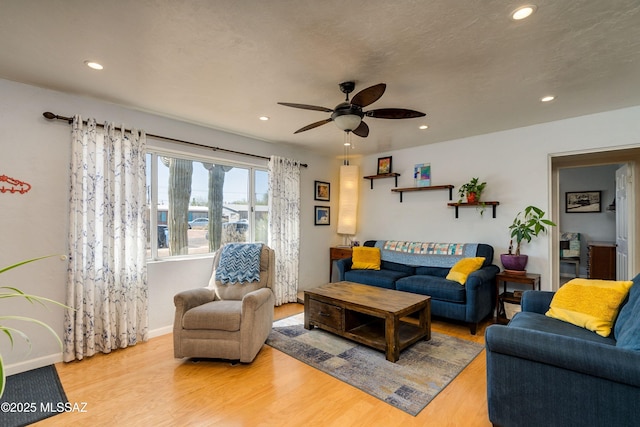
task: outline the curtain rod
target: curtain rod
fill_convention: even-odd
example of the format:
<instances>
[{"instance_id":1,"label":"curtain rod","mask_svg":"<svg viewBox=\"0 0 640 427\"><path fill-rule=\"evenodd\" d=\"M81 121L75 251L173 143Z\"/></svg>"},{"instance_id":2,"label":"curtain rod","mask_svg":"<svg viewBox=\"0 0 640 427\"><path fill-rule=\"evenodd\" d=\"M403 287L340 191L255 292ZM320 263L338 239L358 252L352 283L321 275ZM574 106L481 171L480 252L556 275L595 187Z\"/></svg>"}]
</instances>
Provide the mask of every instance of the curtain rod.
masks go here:
<instances>
[{"instance_id":1,"label":"curtain rod","mask_svg":"<svg viewBox=\"0 0 640 427\"><path fill-rule=\"evenodd\" d=\"M189 145L207 149L240 155L269 160L271 159L268 157L236 151L218 147L213 147L202 144L187 141L164 136L147 133L145 134L149 137ZM69 124L73 123L73 118L62 116L49 112L44 112L43 115L46 119L53 120L60 120L65 121ZM300 167L308 167L308 164L300 163ZM103 128L104 124L96 123L97 126ZM130 132L130 130L124 128L124 131ZM86 124L86 120L82 122Z\"/></svg>"}]
</instances>

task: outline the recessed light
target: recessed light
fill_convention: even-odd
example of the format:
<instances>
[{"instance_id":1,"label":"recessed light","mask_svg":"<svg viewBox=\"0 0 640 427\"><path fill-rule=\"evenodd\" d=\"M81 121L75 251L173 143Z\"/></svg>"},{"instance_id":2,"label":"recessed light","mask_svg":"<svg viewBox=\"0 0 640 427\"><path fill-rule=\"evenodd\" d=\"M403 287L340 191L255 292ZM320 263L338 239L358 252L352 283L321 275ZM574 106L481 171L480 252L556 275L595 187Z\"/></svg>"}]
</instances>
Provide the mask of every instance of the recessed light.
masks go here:
<instances>
[{"instance_id":1,"label":"recessed light","mask_svg":"<svg viewBox=\"0 0 640 427\"><path fill-rule=\"evenodd\" d=\"M521 20L526 18L530 16L536 11L537 7L538 6L532 5L525 5L527 6L522 6L512 12L511 17L514 20Z\"/></svg>"},{"instance_id":2,"label":"recessed light","mask_svg":"<svg viewBox=\"0 0 640 427\"><path fill-rule=\"evenodd\" d=\"M422 125L418 127L420 128L419 129L423 130L428 129L429 126L427 125Z\"/></svg>"},{"instance_id":3,"label":"recessed light","mask_svg":"<svg viewBox=\"0 0 640 427\"><path fill-rule=\"evenodd\" d=\"M264 121L268 121L270 118L267 116L261 116L260 115L259 120Z\"/></svg>"},{"instance_id":4,"label":"recessed light","mask_svg":"<svg viewBox=\"0 0 640 427\"><path fill-rule=\"evenodd\" d=\"M346 142L345 141L344 146L348 147L351 146L351 143L349 142Z\"/></svg>"},{"instance_id":5,"label":"recessed light","mask_svg":"<svg viewBox=\"0 0 640 427\"><path fill-rule=\"evenodd\" d=\"M95 70L101 70L104 68L101 64L94 61L91 61L88 60L84 61L84 64L91 68Z\"/></svg>"},{"instance_id":6,"label":"recessed light","mask_svg":"<svg viewBox=\"0 0 640 427\"><path fill-rule=\"evenodd\" d=\"M549 102L554 100L555 98L555 96L549 95L547 96L545 96L540 99L541 102Z\"/></svg>"}]
</instances>

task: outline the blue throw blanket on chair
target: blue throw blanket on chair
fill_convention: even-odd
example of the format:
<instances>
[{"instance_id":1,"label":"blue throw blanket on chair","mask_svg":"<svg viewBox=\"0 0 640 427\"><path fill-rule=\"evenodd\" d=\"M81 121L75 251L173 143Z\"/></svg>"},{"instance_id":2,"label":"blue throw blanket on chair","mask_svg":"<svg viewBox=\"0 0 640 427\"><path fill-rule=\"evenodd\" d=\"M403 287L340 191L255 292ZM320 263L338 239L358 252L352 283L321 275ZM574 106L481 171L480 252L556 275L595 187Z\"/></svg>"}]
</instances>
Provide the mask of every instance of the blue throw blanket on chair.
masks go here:
<instances>
[{"instance_id":1,"label":"blue throw blanket on chair","mask_svg":"<svg viewBox=\"0 0 640 427\"><path fill-rule=\"evenodd\" d=\"M262 243L230 243L223 246L215 276L216 280L224 284L231 283L252 282L260 280L260 260L262 248Z\"/></svg>"}]
</instances>

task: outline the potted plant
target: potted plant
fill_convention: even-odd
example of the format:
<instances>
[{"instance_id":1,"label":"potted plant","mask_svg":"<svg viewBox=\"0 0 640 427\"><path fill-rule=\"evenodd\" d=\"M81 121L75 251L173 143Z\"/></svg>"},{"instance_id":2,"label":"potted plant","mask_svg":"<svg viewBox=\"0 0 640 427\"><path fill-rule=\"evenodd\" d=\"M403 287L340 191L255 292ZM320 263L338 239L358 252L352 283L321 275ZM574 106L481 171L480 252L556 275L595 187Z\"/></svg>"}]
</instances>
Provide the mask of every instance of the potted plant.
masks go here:
<instances>
[{"instance_id":1,"label":"potted plant","mask_svg":"<svg viewBox=\"0 0 640 427\"><path fill-rule=\"evenodd\" d=\"M62 343L56 332L47 324L39 320L27 317L14 315L0 315L0 316L0 332L8 338L12 346L14 341L14 334L19 336L27 342L31 347L31 342L25 333L13 327L4 324L5 320L23 321L38 324L50 332L57 340L62 349ZM51 303L67 308L67 306L56 301L43 297L27 294L20 290L14 287L4 286L0 288L0 299L15 298L19 298L24 299L32 303L36 302L42 305L46 302ZM6 382L6 374L2 357L0 353L0 397L3 395ZM25 264L46 258L52 257L57 255L49 255L20 262L4 268L0 268L0 273L2 273Z\"/></svg>"},{"instance_id":2,"label":"potted plant","mask_svg":"<svg viewBox=\"0 0 640 427\"><path fill-rule=\"evenodd\" d=\"M501 261L506 271L517 274L526 274L525 268L528 261L528 255L521 255L521 243L523 240L529 243L533 237L537 237L541 233L546 233L547 227L556 226L554 222L544 218L545 212L540 208L533 206L527 206L524 211L517 214L513 222L509 227L511 239L508 254L501 254ZM513 239L517 240L515 253L513 253Z\"/></svg>"},{"instance_id":3,"label":"potted plant","mask_svg":"<svg viewBox=\"0 0 640 427\"><path fill-rule=\"evenodd\" d=\"M477 203L480 201L481 195L486 186L486 182L479 183L479 177L474 177L468 182L464 184L460 187L458 192L460 197L458 203L461 203L465 196L468 204Z\"/></svg>"}]
</instances>

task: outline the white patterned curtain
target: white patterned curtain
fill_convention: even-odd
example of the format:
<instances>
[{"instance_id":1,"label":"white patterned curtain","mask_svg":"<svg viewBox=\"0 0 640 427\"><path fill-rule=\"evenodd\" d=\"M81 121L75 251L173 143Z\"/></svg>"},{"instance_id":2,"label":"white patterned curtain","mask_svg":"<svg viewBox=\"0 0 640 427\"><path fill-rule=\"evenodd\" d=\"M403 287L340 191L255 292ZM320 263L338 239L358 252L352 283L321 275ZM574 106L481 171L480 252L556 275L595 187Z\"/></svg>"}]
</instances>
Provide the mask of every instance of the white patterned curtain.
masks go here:
<instances>
[{"instance_id":1,"label":"white patterned curtain","mask_svg":"<svg viewBox=\"0 0 640 427\"><path fill-rule=\"evenodd\" d=\"M300 227L300 162L275 156L271 156L269 163L269 245L276 253L276 266L274 290L276 306L297 301Z\"/></svg>"},{"instance_id":2,"label":"white patterned curtain","mask_svg":"<svg viewBox=\"0 0 640 427\"><path fill-rule=\"evenodd\" d=\"M145 153L146 137L143 131L122 132L112 124L105 124L103 129L97 129L95 119L88 119L86 126L78 115L73 120L72 141L68 283L66 303L72 308L65 313L64 360L69 361L93 355L97 352L108 353L114 349L123 348L148 339L148 305L145 222L147 209L146 202L146 176Z\"/></svg>"}]
</instances>

